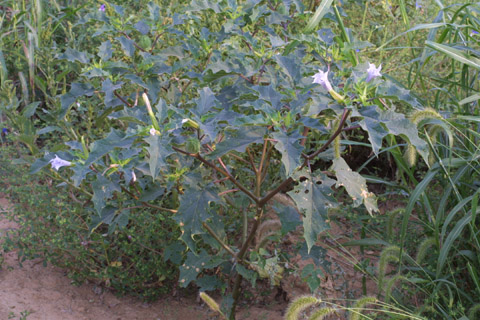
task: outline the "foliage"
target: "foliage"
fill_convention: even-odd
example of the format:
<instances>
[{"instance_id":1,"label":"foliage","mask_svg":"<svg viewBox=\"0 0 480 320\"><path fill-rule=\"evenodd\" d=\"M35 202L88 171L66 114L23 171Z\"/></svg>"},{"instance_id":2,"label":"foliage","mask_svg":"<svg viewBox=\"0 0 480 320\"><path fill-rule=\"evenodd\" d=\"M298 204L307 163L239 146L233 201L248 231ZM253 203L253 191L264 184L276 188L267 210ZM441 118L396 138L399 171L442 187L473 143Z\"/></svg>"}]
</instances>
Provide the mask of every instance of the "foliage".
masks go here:
<instances>
[{"instance_id":1,"label":"foliage","mask_svg":"<svg viewBox=\"0 0 480 320\"><path fill-rule=\"evenodd\" d=\"M29 169L42 181L53 181L59 207L72 211L60 217L45 214L55 203L50 201L37 215L26 209L24 230L36 230L23 238L25 258L39 252L63 262L80 277L100 279L114 287L151 296L159 284L177 277L182 287L195 283L205 301L210 297L204 291L221 290L224 297L221 305L209 300L213 310L232 319L246 280L254 286L258 278L266 278L276 286L292 268L289 258L295 252L282 252L282 239L301 224L306 245L297 245L300 254L316 261L301 272L312 290L317 290L322 267L327 272L323 249L317 246L318 235L328 229L329 213L340 208L362 206L370 215L377 211L376 196L368 190L367 181L391 186L391 192L410 196L406 207L394 211L386 221L387 239L362 239L362 249L370 243L389 244L380 257L377 275L379 290L389 304L380 304L383 310L449 318L475 314L478 305L472 292L478 290L478 249L477 228L478 110L478 4L444 6L410 1L368 1L356 4L347 0L341 8L336 1L205 1L150 3L139 1L118 4L81 2L46 8L40 0L11 3L12 14L1 21L14 37L3 37L0 58L1 109L14 132L8 138L24 143L36 160ZM356 5L363 6L361 28L349 29L344 19ZM437 10L431 23L411 26L421 13ZM362 165L352 164L362 146L373 156ZM81 264L88 266L93 251L96 255L93 274L73 268ZM50 221L55 237L47 242L47 228L37 225L39 221ZM396 181L388 181L379 173L386 169L395 171ZM391 26L368 22L372 17L394 22ZM391 160L376 169L371 166L375 158ZM28 189L9 189L15 199ZM80 251L75 265L66 253ZM411 305L410 297L420 298L421 307ZM420 234L427 237L418 245L412 240ZM31 197L22 194L22 201L34 206ZM126 258L131 269L120 276ZM418 39L423 30L429 31L426 41ZM147 274L155 274L154 280L146 284ZM320 318L325 308L310 316ZM399 24L405 32L393 34ZM78 233L85 245L77 245ZM401 221L400 230L395 229L395 221ZM455 251L455 260L445 258ZM364 169L375 176L364 177ZM421 222L413 225L412 216Z\"/></svg>"},{"instance_id":2,"label":"foliage","mask_svg":"<svg viewBox=\"0 0 480 320\"><path fill-rule=\"evenodd\" d=\"M78 107L72 107L77 100L97 107L94 114L96 124L109 123L110 133L98 139L80 128L72 130L79 139L68 142L54 152L47 152L32 165L32 173L37 172L58 157L73 165L56 173L56 177L91 197L93 214L90 230L107 224L109 234L126 227L135 212L145 205L172 214L182 230L181 238L190 252L180 271L180 283L186 287L193 279L204 290L226 287L208 273L214 268L229 269L229 261L233 257L238 272L231 290L233 304L228 312L233 318L241 289L242 277L252 277L239 267L250 267L262 274L254 262L260 255L249 251L270 200L281 191L288 191L303 217L304 236L310 252L319 234L328 227L326 222L329 209L338 205L331 188L345 186L356 207L363 203L371 214L377 210L375 196L367 190L366 179L351 170L341 156L340 133L361 128L367 132L375 154L381 150L383 139L390 134L405 138L427 160L429 147L418 136L416 127L403 115L380 103L379 98L402 100L418 108L418 103L406 96L407 91L379 78L380 72L367 76L367 64L359 64L354 51L355 39L345 31L337 38L326 29L314 34L298 35L304 13L302 5L279 2L277 6L249 1L241 6L233 1L226 3L205 3L179 4L164 11L152 2L135 20L128 17L123 7L107 4L105 11L97 10L86 14L78 23L97 30L92 36L104 38L96 51L84 52L69 48L57 58L70 62L72 70L81 70L79 82L72 83L68 92L60 96L60 107L53 111L57 123L67 120ZM326 92L315 86L308 77L316 72L320 63L336 74ZM331 178L309 166L318 158L334 164L320 168L332 172ZM150 202L161 196L163 206ZM237 212L244 212L244 219L235 219ZM336 9L336 20L342 25L340 13ZM276 277L282 268L273 267ZM338 64L342 59L351 64Z\"/></svg>"},{"instance_id":3,"label":"foliage","mask_svg":"<svg viewBox=\"0 0 480 320\"><path fill-rule=\"evenodd\" d=\"M10 159L23 155L26 150L19 148L20 154L11 146L4 146L0 151L0 173L3 178L0 184L1 191L9 196L13 209L1 213L4 218L14 221L18 224L18 228L10 231L3 246L6 251L17 249L20 261L36 258L68 270L70 276L78 283L88 280L98 284L103 284L121 294L129 293L148 299L153 299L168 291L168 286L172 285L178 276L175 265L179 264L181 258L175 252L183 247L175 239L180 231L169 217L147 208L137 213L135 221L132 219L126 227L107 236L108 228L100 227L95 230L90 230L92 215L83 206L84 197L77 197L64 186L56 185L50 174L40 174L33 177L29 174L24 162L19 159L13 164Z\"/></svg>"}]
</instances>

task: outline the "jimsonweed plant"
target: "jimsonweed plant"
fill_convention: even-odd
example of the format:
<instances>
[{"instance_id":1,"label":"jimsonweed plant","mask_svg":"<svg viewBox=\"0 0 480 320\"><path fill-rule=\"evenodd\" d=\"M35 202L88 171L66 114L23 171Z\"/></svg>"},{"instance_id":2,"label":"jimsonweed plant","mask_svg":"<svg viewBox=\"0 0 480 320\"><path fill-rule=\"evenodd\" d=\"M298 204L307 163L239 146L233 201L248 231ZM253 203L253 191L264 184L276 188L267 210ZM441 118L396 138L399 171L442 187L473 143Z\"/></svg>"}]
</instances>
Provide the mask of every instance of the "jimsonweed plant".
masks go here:
<instances>
[{"instance_id":1,"label":"jimsonweed plant","mask_svg":"<svg viewBox=\"0 0 480 320\"><path fill-rule=\"evenodd\" d=\"M368 191L365 178L352 170L344 158L347 132L366 132L373 154L379 154L386 136L397 136L408 141L426 161L429 155L429 145L419 137L415 124L394 109L396 103L407 103L422 110L420 103L409 95L409 91L383 78L378 66L361 62L353 49L369 44L355 41L351 31L342 27L342 36L337 36L328 28L312 33L301 33L305 14L303 4L286 1L232 1L210 2L194 1L187 4L178 3L163 9L153 2L133 17L125 7L106 3L103 10L95 9L83 16L77 24L97 30L90 36L100 45L86 52L69 47L56 59L71 64L71 70L78 70L78 78L60 98L54 122L67 123L84 105L88 105L96 124L110 128L110 133L93 135L83 126L67 128L76 138L43 153L31 167L33 174L44 168L56 169L51 174L64 183L57 187L83 193L90 201L85 205L91 216L90 231L107 226L107 234L128 229L144 206L159 211L159 216L175 223L181 231L180 239L163 252L164 259L180 264L179 283L184 288L194 281L201 291L221 290L224 294L221 309L232 320L246 279L254 285L257 277L268 277L272 284L279 285L290 257L282 248L282 237L302 225L306 245L301 251L306 256L322 251L316 244L319 234L328 228L328 211L339 206L345 190L354 206L363 205L370 214L378 211L375 195ZM334 21L343 26L338 10L334 5Z\"/></svg>"}]
</instances>

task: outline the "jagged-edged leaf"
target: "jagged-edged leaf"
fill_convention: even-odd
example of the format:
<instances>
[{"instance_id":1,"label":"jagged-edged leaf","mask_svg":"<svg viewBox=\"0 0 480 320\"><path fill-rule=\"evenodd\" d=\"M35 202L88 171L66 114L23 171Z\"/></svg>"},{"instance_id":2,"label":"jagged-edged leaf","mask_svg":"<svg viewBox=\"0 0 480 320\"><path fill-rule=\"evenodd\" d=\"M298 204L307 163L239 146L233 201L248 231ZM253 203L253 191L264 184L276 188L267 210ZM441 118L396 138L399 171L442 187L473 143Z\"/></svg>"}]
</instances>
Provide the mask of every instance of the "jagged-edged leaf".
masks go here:
<instances>
[{"instance_id":1,"label":"jagged-edged leaf","mask_svg":"<svg viewBox=\"0 0 480 320\"><path fill-rule=\"evenodd\" d=\"M130 211L129 209L120 209L110 206L106 206L102 210L98 216L93 216L92 221L90 227L90 232L92 232L97 228L103 223L109 226L108 230L108 234L112 234L115 230L117 226L121 228L125 227L128 223L129 219Z\"/></svg>"},{"instance_id":2,"label":"jagged-edged leaf","mask_svg":"<svg viewBox=\"0 0 480 320\"><path fill-rule=\"evenodd\" d=\"M357 111L352 112L352 116L361 116L364 118L359 123L363 130L367 131L372 148L375 154L377 155L382 145L382 140L388 133L379 121L380 115L379 111L377 106L369 106L363 107Z\"/></svg>"},{"instance_id":3,"label":"jagged-edged leaf","mask_svg":"<svg viewBox=\"0 0 480 320\"><path fill-rule=\"evenodd\" d=\"M276 140L275 147L282 155L282 163L288 176L297 168L301 165L302 161L301 156L304 147L301 145L299 140L304 137L296 131L292 133L288 134L282 131L277 131L272 134L272 138Z\"/></svg>"},{"instance_id":4,"label":"jagged-edged leaf","mask_svg":"<svg viewBox=\"0 0 480 320\"><path fill-rule=\"evenodd\" d=\"M359 206L363 202L369 213L371 214L378 211L377 202L376 198L374 194L368 191L366 179L361 176L358 172L352 171L344 159L340 157L333 160L332 168L335 172L337 178L337 182L336 187L340 187L343 186L347 191L353 201L354 206Z\"/></svg>"},{"instance_id":5,"label":"jagged-edged leaf","mask_svg":"<svg viewBox=\"0 0 480 320\"><path fill-rule=\"evenodd\" d=\"M135 29L141 33L141 34L145 35L149 33L150 29L149 25L143 20L140 20L134 25Z\"/></svg>"},{"instance_id":6,"label":"jagged-edged leaf","mask_svg":"<svg viewBox=\"0 0 480 320\"><path fill-rule=\"evenodd\" d=\"M151 186L142 192L141 196L139 200L142 201L151 201L156 199L164 194L165 192L164 188L154 185L152 186Z\"/></svg>"},{"instance_id":7,"label":"jagged-edged leaf","mask_svg":"<svg viewBox=\"0 0 480 320\"><path fill-rule=\"evenodd\" d=\"M256 86L252 87L252 89L259 93L259 98L270 104L276 110L280 110L283 104L282 105L281 99L283 98L282 94L281 94L275 90L275 88L271 85L267 85L269 86Z\"/></svg>"},{"instance_id":8,"label":"jagged-edged leaf","mask_svg":"<svg viewBox=\"0 0 480 320\"><path fill-rule=\"evenodd\" d=\"M417 150L428 164L429 149L427 143L418 136L418 131L416 126L408 119L402 114L397 113L392 110L389 110L381 112L380 117L380 121L384 122L390 134L399 135L406 137L409 141Z\"/></svg>"},{"instance_id":9,"label":"jagged-edged leaf","mask_svg":"<svg viewBox=\"0 0 480 320\"><path fill-rule=\"evenodd\" d=\"M132 57L134 55L135 51L135 47L132 40L125 38L127 37L122 36L120 37L116 37L115 39L120 42L122 49L124 52L128 57Z\"/></svg>"},{"instance_id":10,"label":"jagged-edged leaf","mask_svg":"<svg viewBox=\"0 0 480 320\"><path fill-rule=\"evenodd\" d=\"M216 145L216 149L207 156L210 158L215 158L220 157L229 152L233 150L240 152L244 152L249 145L253 143L263 143L264 137L266 133L266 128L260 127L255 127L244 127L238 128L234 131L227 131L225 139L223 141Z\"/></svg>"},{"instance_id":11,"label":"jagged-edged leaf","mask_svg":"<svg viewBox=\"0 0 480 320\"><path fill-rule=\"evenodd\" d=\"M282 226L281 229L282 234L285 234L296 229L297 226L301 225L302 221L300 216L296 209L294 207L288 206L281 206L277 205L279 206L273 206L273 207L277 213L280 220Z\"/></svg>"},{"instance_id":12,"label":"jagged-edged leaf","mask_svg":"<svg viewBox=\"0 0 480 320\"><path fill-rule=\"evenodd\" d=\"M296 59L292 57L283 56L279 55L277 55L274 57L277 62L283 69L287 75L291 78L294 83L296 83L301 79L300 66L297 62L296 64Z\"/></svg>"},{"instance_id":13,"label":"jagged-edged leaf","mask_svg":"<svg viewBox=\"0 0 480 320\"><path fill-rule=\"evenodd\" d=\"M85 179L86 175L90 172L92 171L90 167L84 165L78 164L77 164L70 169L74 172L74 173L71 178L73 182L74 186L78 187L83 179Z\"/></svg>"},{"instance_id":14,"label":"jagged-edged leaf","mask_svg":"<svg viewBox=\"0 0 480 320\"><path fill-rule=\"evenodd\" d=\"M196 256L193 252L187 252L187 258L184 264L180 268L180 272L179 281L181 287L187 287L190 282L196 280L199 273L205 269L210 269L215 267L219 265L223 260L219 257L214 257L209 255L206 251L202 249Z\"/></svg>"},{"instance_id":15,"label":"jagged-edged leaf","mask_svg":"<svg viewBox=\"0 0 480 320\"><path fill-rule=\"evenodd\" d=\"M329 272L331 264L328 260L326 256L328 251L324 248L320 246L315 245L311 248L309 249L306 243L303 243L302 247L300 248L299 253L302 258L302 260L312 259L316 267L321 267L328 272Z\"/></svg>"},{"instance_id":16,"label":"jagged-edged leaf","mask_svg":"<svg viewBox=\"0 0 480 320\"><path fill-rule=\"evenodd\" d=\"M396 98L407 103L413 107L419 109L423 108L421 104L415 97L410 94L410 90L403 88L388 79L387 81L380 82L376 90L376 94L379 96L390 97Z\"/></svg>"},{"instance_id":17,"label":"jagged-edged leaf","mask_svg":"<svg viewBox=\"0 0 480 320\"><path fill-rule=\"evenodd\" d=\"M210 186L206 186L201 189L195 188L192 187L186 190L180 198L180 206L177 213L173 218L180 223L183 223L183 228L186 230L190 230L192 236L194 235L203 233L202 224L211 217L209 210L210 202L219 200L215 190Z\"/></svg>"},{"instance_id":18,"label":"jagged-edged leaf","mask_svg":"<svg viewBox=\"0 0 480 320\"><path fill-rule=\"evenodd\" d=\"M201 117L201 116L205 114L214 106L215 106L217 100L214 94L210 88L206 87L199 90L198 91L200 95L200 98L196 99L196 106L194 110L197 116Z\"/></svg>"},{"instance_id":19,"label":"jagged-edged leaf","mask_svg":"<svg viewBox=\"0 0 480 320\"><path fill-rule=\"evenodd\" d=\"M59 55L59 59L65 59L71 62L73 62L78 61L82 63L87 64L90 62L89 54L87 53L78 51L74 49L68 48L67 48L63 54Z\"/></svg>"},{"instance_id":20,"label":"jagged-edged leaf","mask_svg":"<svg viewBox=\"0 0 480 320\"><path fill-rule=\"evenodd\" d=\"M116 90L121 88L123 84L123 82L118 82L114 84L110 79L107 79L102 82L102 90L105 94L104 101L106 107L113 107L117 105L122 103L120 100L115 97L114 92Z\"/></svg>"},{"instance_id":21,"label":"jagged-edged leaf","mask_svg":"<svg viewBox=\"0 0 480 320\"><path fill-rule=\"evenodd\" d=\"M212 9L215 13L219 13L222 11L221 10L217 1L205 0L195 0L191 2L190 7L190 11L201 11L209 9Z\"/></svg>"},{"instance_id":22,"label":"jagged-edged leaf","mask_svg":"<svg viewBox=\"0 0 480 320\"><path fill-rule=\"evenodd\" d=\"M335 199L332 198L332 189L311 175L308 171L304 170L295 174L295 179L298 183L293 190L288 193L295 203L298 209L303 215L304 236L308 247L308 253L316 242L318 235L329 227L326 221L328 218L328 209L332 207L336 204Z\"/></svg>"},{"instance_id":23,"label":"jagged-edged leaf","mask_svg":"<svg viewBox=\"0 0 480 320\"><path fill-rule=\"evenodd\" d=\"M97 212L101 214L105 206L106 200L112 197L113 193L116 191L120 191L120 187L115 183L111 181L102 175L97 173L97 179L91 183L93 191L92 201Z\"/></svg>"},{"instance_id":24,"label":"jagged-edged leaf","mask_svg":"<svg viewBox=\"0 0 480 320\"><path fill-rule=\"evenodd\" d=\"M166 147L169 145L168 141L161 139L161 137L157 135L151 135L144 139L150 146L146 148L149 154L149 160L150 174L154 180L155 180L161 168L166 166L166 158L174 151Z\"/></svg>"},{"instance_id":25,"label":"jagged-edged leaf","mask_svg":"<svg viewBox=\"0 0 480 320\"><path fill-rule=\"evenodd\" d=\"M85 165L89 165L96 161L103 156L115 148L129 148L135 139L135 138L128 135L119 130L112 129L106 138L93 142L90 147L90 153Z\"/></svg>"},{"instance_id":26,"label":"jagged-edged leaf","mask_svg":"<svg viewBox=\"0 0 480 320\"><path fill-rule=\"evenodd\" d=\"M78 97L83 96L93 96L95 89L91 84L87 83L72 83L70 91L68 93L64 94L60 97L61 104L61 108L60 113L58 117L60 119L64 117L68 111L69 107L75 102Z\"/></svg>"},{"instance_id":27,"label":"jagged-edged leaf","mask_svg":"<svg viewBox=\"0 0 480 320\"><path fill-rule=\"evenodd\" d=\"M99 51L97 55L104 61L108 61L112 56L113 53L112 44L110 41L111 40L103 41L99 48Z\"/></svg>"}]
</instances>

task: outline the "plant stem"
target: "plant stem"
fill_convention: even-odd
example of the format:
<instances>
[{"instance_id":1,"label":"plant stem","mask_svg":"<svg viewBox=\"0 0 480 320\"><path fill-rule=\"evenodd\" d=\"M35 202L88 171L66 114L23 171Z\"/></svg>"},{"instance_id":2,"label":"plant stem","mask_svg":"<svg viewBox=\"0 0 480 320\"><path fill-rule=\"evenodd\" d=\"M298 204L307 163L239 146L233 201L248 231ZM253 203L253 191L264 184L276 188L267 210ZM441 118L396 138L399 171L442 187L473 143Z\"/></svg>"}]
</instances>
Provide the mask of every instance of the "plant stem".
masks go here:
<instances>
[{"instance_id":1,"label":"plant stem","mask_svg":"<svg viewBox=\"0 0 480 320\"><path fill-rule=\"evenodd\" d=\"M237 256L233 250L223 241L220 238L214 231L207 223L203 222L202 224L204 228L208 231L211 236L214 237L217 242L230 254L235 258L237 257Z\"/></svg>"},{"instance_id":2,"label":"plant stem","mask_svg":"<svg viewBox=\"0 0 480 320\"><path fill-rule=\"evenodd\" d=\"M189 153L174 146L172 146L173 149L183 154L191 156L195 158L208 166L218 172L222 174L226 177L243 192L249 197L256 203L258 203L259 199L252 193L236 180L231 174L224 170L218 167L198 154Z\"/></svg>"}]
</instances>

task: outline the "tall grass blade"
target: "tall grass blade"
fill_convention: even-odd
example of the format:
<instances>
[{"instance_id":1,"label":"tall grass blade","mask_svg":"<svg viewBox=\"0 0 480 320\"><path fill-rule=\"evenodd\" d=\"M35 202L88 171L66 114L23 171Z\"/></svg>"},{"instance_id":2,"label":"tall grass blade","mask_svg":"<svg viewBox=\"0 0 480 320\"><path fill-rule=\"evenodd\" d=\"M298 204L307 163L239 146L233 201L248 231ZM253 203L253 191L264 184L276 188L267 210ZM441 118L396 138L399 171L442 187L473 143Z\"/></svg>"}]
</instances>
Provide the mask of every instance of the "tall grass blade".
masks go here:
<instances>
[{"instance_id":1,"label":"tall grass blade","mask_svg":"<svg viewBox=\"0 0 480 320\"><path fill-rule=\"evenodd\" d=\"M436 273L436 278L440 278L441 273L444 266L449 252L454 243L461 234L464 228L471 220L471 215L469 214L458 221L457 223L448 236L443 244L442 248L439 255L437 264Z\"/></svg>"},{"instance_id":2,"label":"tall grass blade","mask_svg":"<svg viewBox=\"0 0 480 320\"><path fill-rule=\"evenodd\" d=\"M323 0L308 23L305 29L305 32L309 33L310 32L317 26L324 16L329 10L333 1L334 0Z\"/></svg>"},{"instance_id":3,"label":"tall grass blade","mask_svg":"<svg viewBox=\"0 0 480 320\"><path fill-rule=\"evenodd\" d=\"M445 45L430 41L426 41L426 45L431 48L438 51L443 53L455 60L459 62L467 65L480 70L480 59L475 58L472 56L465 53L458 49L453 48Z\"/></svg>"}]
</instances>

